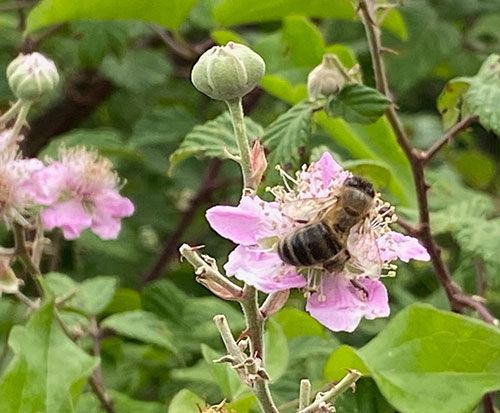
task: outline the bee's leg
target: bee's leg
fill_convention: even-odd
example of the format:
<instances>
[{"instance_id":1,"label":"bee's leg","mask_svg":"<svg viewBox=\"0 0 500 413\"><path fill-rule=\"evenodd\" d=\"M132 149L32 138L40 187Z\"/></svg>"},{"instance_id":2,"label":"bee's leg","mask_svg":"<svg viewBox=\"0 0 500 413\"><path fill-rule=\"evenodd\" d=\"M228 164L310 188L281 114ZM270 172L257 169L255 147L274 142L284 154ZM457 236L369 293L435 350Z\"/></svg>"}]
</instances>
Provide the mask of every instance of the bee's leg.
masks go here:
<instances>
[{"instance_id":1,"label":"bee's leg","mask_svg":"<svg viewBox=\"0 0 500 413\"><path fill-rule=\"evenodd\" d=\"M369 298L369 294L367 289L358 281L353 279L354 280L350 280L350 282L353 286L355 288L361 292L363 301L365 301Z\"/></svg>"},{"instance_id":2,"label":"bee's leg","mask_svg":"<svg viewBox=\"0 0 500 413\"><path fill-rule=\"evenodd\" d=\"M350 259L350 255L347 249L343 249L323 264L323 268L327 271L333 274L337 273L343 270L345 263Z\"/></svg>"}]
</instances>

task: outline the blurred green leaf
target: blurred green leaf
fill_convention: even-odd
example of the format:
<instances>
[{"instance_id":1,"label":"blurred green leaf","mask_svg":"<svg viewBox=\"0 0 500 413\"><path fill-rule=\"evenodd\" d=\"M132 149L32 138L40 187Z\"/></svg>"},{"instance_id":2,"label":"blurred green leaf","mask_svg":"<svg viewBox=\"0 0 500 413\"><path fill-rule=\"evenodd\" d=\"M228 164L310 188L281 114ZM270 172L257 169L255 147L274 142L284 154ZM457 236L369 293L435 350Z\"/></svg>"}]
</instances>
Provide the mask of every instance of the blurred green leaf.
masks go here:
<instances>
[{"instance_id":1,"label":"blurred green leaf","mask_svg":"<svg viewBox=\"0 0 500 413\"><path fill-rule=\"evenodd\" d=\"M192 131L187 134L180 146L170 157L170 164L169 173L171 173L174 167L179 163L189 157L193 156L210 157L227 158L227 152L234 155L238 153L231 120L229 112L225 112L216 118L205 123L205 124L195 126ZM250 141L262 135L263 131L260 125L253 121L249 118L245 116L245 123L248 137Z\"/></svg>"},{"instance_id":2,"label":"blurred green leaf","mask_svg":"<svg viewBox=\"0 0 500 413\"><path fill-rule=\"evenodd\" d=\"M305 84L301 84L293 86L285 80L277 76L271 75L267 75L262 78L260 82L260 86L266 90L267 92L292 104L295 104L307 98L307 89Z\"/></svg>"},{"instance_id":3,"label":"blurred green leaf","mask_svg":"<svg viewBox=\"0 0 500 413\"><path fill-rule=\"evenodd\" d=\"M402 40L408 40L408 34L407 30L406 25L403 18L397 9L393 8L386 13L384 18L382 22L382 28L387 30L394 34ZM383 9L380 13L384 13Z\"/></svg>"},{"instance_id":4,"label":"blurred green leaf","mask_svg":"<svg viewBox=\"0 0 500 413\"><path fill-rule=\"evenodd\" d=\"M150 50L134 50L128 52L122 57L106 56L101 65L101 70L103 74L113 80L114 84L136 93L144 92L148 90L165 84L167 76L172 70L171 65L162 52Z\"/></svg>"},{"instance_id":5,"label":"blurred green leaf","mask_svg":"<svg viewBox=\"0 0 500 413\"><path fill-rule=\"evenodd\" d=\"M330 98L325 106L325 110L330 117L342 117L345 121L353 123L369 124L374 122L383 115L385 110L391 102L388 98L376 90L361 84L356 83L345 86L339 94Z\"/></svg>"},{"instance_id":6,"label":"blurred green leaf","mask_svg":"<svg viewBox=\"0 0 500 413\"><path fill-rule=\"evenodd\" d=\"M168 413L199 413L199 407L202 408L205 406L205 401L191 391L187 389L183 389L176 394L172 400L168 409Z\"/></svg>"},{"instance_id":7,"label":"blurred green leaf","mask_svg":"<svg viewBox=\"0 0 500 413\"><path fill-rule=\"evenodd\" d=\"M0 410L5 413L36 412L67 413L74 412L74 407L87 379L97 364L97 360L84 352L63 333L54 316L54 300L48 300L42 306L30 319L26 325L14 327L9 338L9 343L15 354L0 383Z\"/></svg>"},{"instance_id":8,"label":"blurred green leaf","mask_svg":"<svg viewBox=\"0 0 500 413\"><path fill-rule=\"evenodd\" d=\"M354 160L342 162L342 166L347 169L354 174L368 179L374 183L377 188L386 188L389 186L392 176L390 169L384 164L378 161L372 160Z\"/></svg>"},{"instance_id":9,"label":"blurred green leaf","mask_svg":"<svg viewBox=\"0 0 500 413\"><path fill-rule=\"evenodd\" d=\"M273 318L282 328L287 339L292 339L290 338L306 335L324 336L324 329L319 322L303 311L293 308L285 308L276 314Z\"/></svg>"},{"instance_id":10,"label":"blurred green leaf","mask_svg":"<svg viewBox=\"0 0 500 413\"><path fill-rule=\"evenodd\" d=\"M323 55L325 52L325 45L321 33L317 27L306 18L298 16L292 16L284 18L282 32L283 40L288 44L290 56L293 63L299 67L303 66L312 68L321 63Z\"/></svg>"},{"instance_id":11,"label":"blurred green leaf","mask_svg":"<svg viewBox=\"0 0 500 413\"><path fill-rule=\"evenodd\" d=\"M364 375L369 374L364 362L363 361L355 350L349 346L343 345L334 351L329 358L324 368L323 374L326 380L331 381L340 381L346 374L346 369L356 369Z\"/></svg>"},{"instance_id":12,"label":"blurred green leaf","mask_svg":"<svg viewBox=\"0 0 500 413\"><path fill-rule=\"evenodd\" d=\"M106 308L113 298L116 290L116 279L112 277L101 276L88 279L81 283L72 299L70 300L69 305L77 308L89 315L96 315L101 313Z\"/></svg>"},{"instance_id":13,"label":"blurred green leaf","mask_svg":"<svg viewBox=\"0 0 500 413\"><path fill-rule=\"evenodd\" d=\"M126 337L145 342L157 345L164 348L175 352L176 350L172 340L172 334L163 321L158 318L152 313L144 311L137 310L112 315L103 320L101 324L102 328L109 328L115 331L119 334Z\"/></svg>"},{"instance_id":14,"label":"blurred green leaf","mask_svg":"<svg viewBox=\"0 0 500 413\"><path fill-rule=\"evenodd\" d=\"M230 412L232 408L237 413L248 413L254 404L256 404L256 399L254 395L252 394L248 394L250 395L243 396L237 400L234 401L230 403L228 403L227 407Z\"/></svg>"},{"instance_id":15,"label":"blurred green leaf","mask_svg":"<svg viewBox=\"0 0 500 413\"><path fill-rule=\"evenodd\" d=\"M462 108L464 95L470 87L470 82L465 78L458 78L449 81L439 96L437 102L437 108L441 115L444 129L448 129L458 122Z\"/></svg>"},{"instance_id":16,"label":"blurred green leaf","mask_svg":"<svg viewBox=\"0 0 500 413\"><path fill-rule=\"evenodd\" d=\"M303 101L290 108L288 111L281 115L265 129L262 140L265 146L269 149L270 153L268 161L270 165L290 163L298 165L300 155L299 151L306 146L310 135L311 123L312 106L308 101Z\"/></svg>"},{"instance_id":17,"label":"blurred green leaf","mask_svg":"<svg viewBox=\"0 0 500 413\"><path fill-rule=\"evenodd\" d=\"M44 26L61 22L85 19L134 19L157 23L171 29L176 29L184 20L195 3L195 0L170 0L167 8L162 0L150 0L147 5L138 3L134 0L81 0L77 2L70 0L43 0L32 9L27 18L27 31L32 32Z\"/></svg>"},{"instance_id":18,"label":"blurred green leaf","mask_svg":"<svg viewBox=\"0 0 500 413\"><path fill-rule=\"evenodd\" d=\"M471 46L480 50L484 53L494 52L500 50L500 32L498 29L500 26L500 14L488 14L477 19L472 27L466 34L466 40L469 44Z\"/></svg>"},{"instance_id":19,"label":"blurred green leaf","mask_svg":"<svg viewBox=\"0 0 500 413\"><path fill-rule=\"evenodd\" d=\"M435 410L444 413L468 413L475 407L484 393L500 389L500 354L497 350L500 345L500 332L494 327L483 322L460 315L444 311L440 311L426 305L412 305L399 313L378 336L357 352L384 396L392 405L403 413L427 413ZM350 350L343 348L344 352L353 364L356 360L356 355L349 355ZM346 355L336 357L340 361ZM330 359L331 365L335 362Z\"/></svg>"},{"instance_id":20,"label":"blurred green leaf","mask_svg":"<svg viewBox=\"0 0 500 413\"><path fill-rule=\"evenodd\" d=\"M113 401L113 406L116 412L117 413L165 413L166 409L166 406L162 404L156 402L135 400L125 394L112 390L109 391L110 395Z\"/></svg>"},{"instance_id":21,"label":"blurred green leaf","mask_svg":"<svg viewBox=\"0 0 500 413\"><path fill-rule=\"evenodd\" d=\"M118 288L115 293L112 299L109 303L105 309L105 312L109 314L120 313L129 311L140 310L142 307L141 301L141 297L138 292L128 288Z\"/></svg>"},{"instance_id":22,"label":"blurred green leaf","mask_svg":"<svg viewBox=\"0 0 500 413\"><path fill-rule=\"evenodd\" d=\"M335 54L346 68L352 68L356 63L356 59L353 49L348 46L341 44L333 44L326 47L325 53L330 53Z\"/></svg>"},{"instance_id":23,"label":"blurred green leaf","mask_svg":"<svg viewBox=\"0 0 500 413\"><path fill-rule=\"evenodd\" d=\"M347 0L313 0L306 2L299 0L224 0L214 11L214 17L219 24L226 25L267 21L278 20L286 16L295 15L303 15L313 17L327 17L349 19L354 17L354 9L351 3Z\"/></svg>"},{"instance_id":24,"label":"blurred green leaf","mask_svg":"<svg viewBox=\"0 0 500 413\"><path fill-rule=\"evenodd\" d=\"M288 364L289 356L288 346L286 337L280 325L271 318L267 323L264 335L264 342L266 351L265 356L265 360L266 370L272 381L276 381L284 374Z\"/></svg>"},{"instance_id":25,"label":"blurred green leaf","mask_svg":"<svg viewBox=\"0 0 500 413\"><path fill-rule=\"evenodd\" d=\"M335 400L335 408L337 413L397 413L388 403L380 393L373 381L365 378L363 378L356 382L356 387L355 391L348 391Z\"/></svg>"},{"instance_id":26,"label":"blurred green leaf","mask_svg":"<svg viewBox=\"0 0 500 413\"><path fill-rule=\"evenodd\" d=\"M487 186L496 175L497 166L492 157L477 150L468 150L464 151L460 151L454 158L454 163L455 167L460 173L467 184L477 188L483 188Z\"/></svg>"},{"instance_id":27,"label":"blurred green leaf","mask_svg":"<svg viewBox=\"0 0 500 413\"><path fill-rule=\"evenodd\" d=\"M246 45L247 43L243 37L242 37L236 32L228 30L213 30L210 35L218 45L225 45L229 42L233 42L242 44Z\"/></svg>"},{"instance_id":28,"label":"blurred green leaf","mask_svg":"<svg viewBox=\"0 0 500 413\"><path fill-rule=\"evenodd\" d=\"M245 389L245 385L241 381L238 375L229 363L214 363L213 361L223 356L206 345L202 344L202 353L206 363L209 365L213 380L220 388L225 398L232 401L236 395L241 392L242 389Z\"/></svg>"}]
</instances>

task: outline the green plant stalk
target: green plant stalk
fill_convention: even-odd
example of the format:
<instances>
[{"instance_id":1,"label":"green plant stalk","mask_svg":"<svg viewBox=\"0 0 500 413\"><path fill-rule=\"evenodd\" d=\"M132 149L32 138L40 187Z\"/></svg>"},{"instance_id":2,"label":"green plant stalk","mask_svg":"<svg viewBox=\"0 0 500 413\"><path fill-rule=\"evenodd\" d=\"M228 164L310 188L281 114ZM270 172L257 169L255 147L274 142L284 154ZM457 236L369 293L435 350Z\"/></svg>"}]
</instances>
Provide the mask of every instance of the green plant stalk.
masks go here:
<instances>
[{"instance_id":1,"label":"green plant stalk","mask_svg":"<svg viewBox=\"0 0 500 413\"><path fill-rule=\"evenodd\" d=\"M309 380L308 379L304 379L300 381L299 402L299 411L302 410L308 406L310 402L311 394L311 384Z\"/></svg>"},{"instance_id":2,"label":"green plant stalk","mask_svg":"<svg viewBox=\"0 0 500 413\"><path fill-rule=\"evenodd\" d=\"M250 147L246 131L244 120L244 116L241 97L236 99L226 101L232 120L233 128L239 152L239 161L242 171L244 188L243 193L249 191L251 195L255 193L257 183L253 180L253 173L251 163Z\"/></svg>"},{"instance_id":3,"label":"green plant stalk","mask_svg":"<svg viewBox=\"0 0 500 413\"><path fill-rule=\"evenodd\" d=\"M22 104L22 100L17 100L11 108L0 117L0 128L4 125L16 115L20 108Z\"/></svg>"},{"instance_id":4,"label":"green plant stalk","mask_svg":"<svg viewBox=\"0 0 500 413\"><path fill-rule=\"evenodd\" d=\"M27 115L32 104L32 102L26 101L21 101L20 99L20 105L18 114L12 130L12 139L18 135L20 133L23 126L26 120L27 116Z\"/></svg>"}]
</instances>

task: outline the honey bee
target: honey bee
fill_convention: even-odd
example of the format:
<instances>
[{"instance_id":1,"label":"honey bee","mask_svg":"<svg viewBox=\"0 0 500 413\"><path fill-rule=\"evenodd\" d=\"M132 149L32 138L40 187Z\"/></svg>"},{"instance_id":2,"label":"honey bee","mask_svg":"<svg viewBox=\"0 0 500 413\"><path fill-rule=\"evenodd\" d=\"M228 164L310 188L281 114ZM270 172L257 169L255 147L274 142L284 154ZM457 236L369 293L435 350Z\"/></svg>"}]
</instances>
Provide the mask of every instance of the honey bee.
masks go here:
<instances>
[{"instance_id":1,"label":"honey bee","mask_svg":"<svg viewBox=\"0 0 500 413\"><path fill-rule=\"evenodd\" d=\"M353 176L346 179L343 184L335 194L325 199L308 199L298 200L287 205L287 209L293 208L297 211L282 211L287 215L306 225L292 231L279 241L277 252L283 262L299 267L306 267L319 266L331 273L341 272L351 256L348 250L348 237L351 229L366 218L373 207L375 194L372 184L359 176Z\"/></svg>"}]
</instances>

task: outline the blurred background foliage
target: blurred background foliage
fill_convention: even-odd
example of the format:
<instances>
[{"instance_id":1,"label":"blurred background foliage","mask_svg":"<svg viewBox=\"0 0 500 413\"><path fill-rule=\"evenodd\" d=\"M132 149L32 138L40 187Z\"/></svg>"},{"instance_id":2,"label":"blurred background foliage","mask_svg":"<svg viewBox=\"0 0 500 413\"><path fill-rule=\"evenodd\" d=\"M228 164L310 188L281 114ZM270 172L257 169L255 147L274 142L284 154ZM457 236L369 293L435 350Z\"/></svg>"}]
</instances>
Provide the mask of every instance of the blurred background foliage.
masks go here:
<instances>
[{"instance_id":1,"label":"blurred background foliage","mask_svg":"<svg viewBox=\"0 0 500 413\"><path fill-rule=\"evenodd\" d=\"M355 13L355 5L347 0L290 1L246 0L151 1L147 7L141 1L82 1L58 0L37 2L0 0L0 73L20 51L40 51L55 61L63 77L58 90L32 110L24 152L42 157L56 152L58 145L90 145L111 159L126 183L122 192L133 200L137 213L125 220L118 240L103 241L87 230L79 240L66 242L57 231L51 234L52 249L41 265L55 287L106 276L100 289L110 290L101 299L96 316L121 337L111 333L102 340L103 377L119 412L166 412L191 412L185 403L218 403L225 397L237 412L257 411L253 399L227 366L210 363L222 354L222 346L211 319L217 312L226 314L235 332L243 330L243 320L237 307L214 297L194 281L192 267L179 261L177 249L181 242L200 245L222 265L233 245L211 232L203 213L212 204L237 204L241 189L238 166L230 160L213 159L230 126L227 117L200 127L225 111L225 106L197 92L189 81L190 69L201 53L213 45L234 41L248 44L264 58L268 70L259 87L244 99L245 112L255 121L250 128L255 136L306 95L305 84L308 72L320 62L324 52L334 52L348 68L359 62L365 83L373 87L374 82L364 30ZM500 0L408 0L383 15L383 44L396 53L385 53L390 86L415 146L427 149L444 131L435 101L449 78L474 75L488 54L500 51ZM443 149L433 161L428 171L434 231L455 279L467 293L484 295L492 312L500 318L500 262L499 177L500 143L496 135L475 124ZM391 131L383 119L372 125L350 124L318 114L311 131L298 124L269 141L270 164L278 162L292 170L328 149L345 165L368 176L402 216L412 219L416 213L411 173ZM362 346L383 329L389 320L364 321L355 333L332 334L303 312L304 299L297 293L271 322L267 331L272 389L280 406L297 397L299 379L309 377L317 390L333 379L326 364L332 352L342 344ZM385 280L390 293L392 316L418 300L447 310L448 303L428 264L400 265L397 278ZM363 379L356 393L344 396L337 405L337 412L395 412L370 379ZM1 364L4 368L11 356L6 341L10 328L25 319L24 311L14 301L3 297L0 303ZM75 410L80 413L100 412L98 401L86 390ZM3 112L13 98L3 75L0 79L0 106ZM265 184L276 183L275 173L269 169ZM143 325L151 325L155 328L141 332Z\"/></svg>"}]
</instances>

